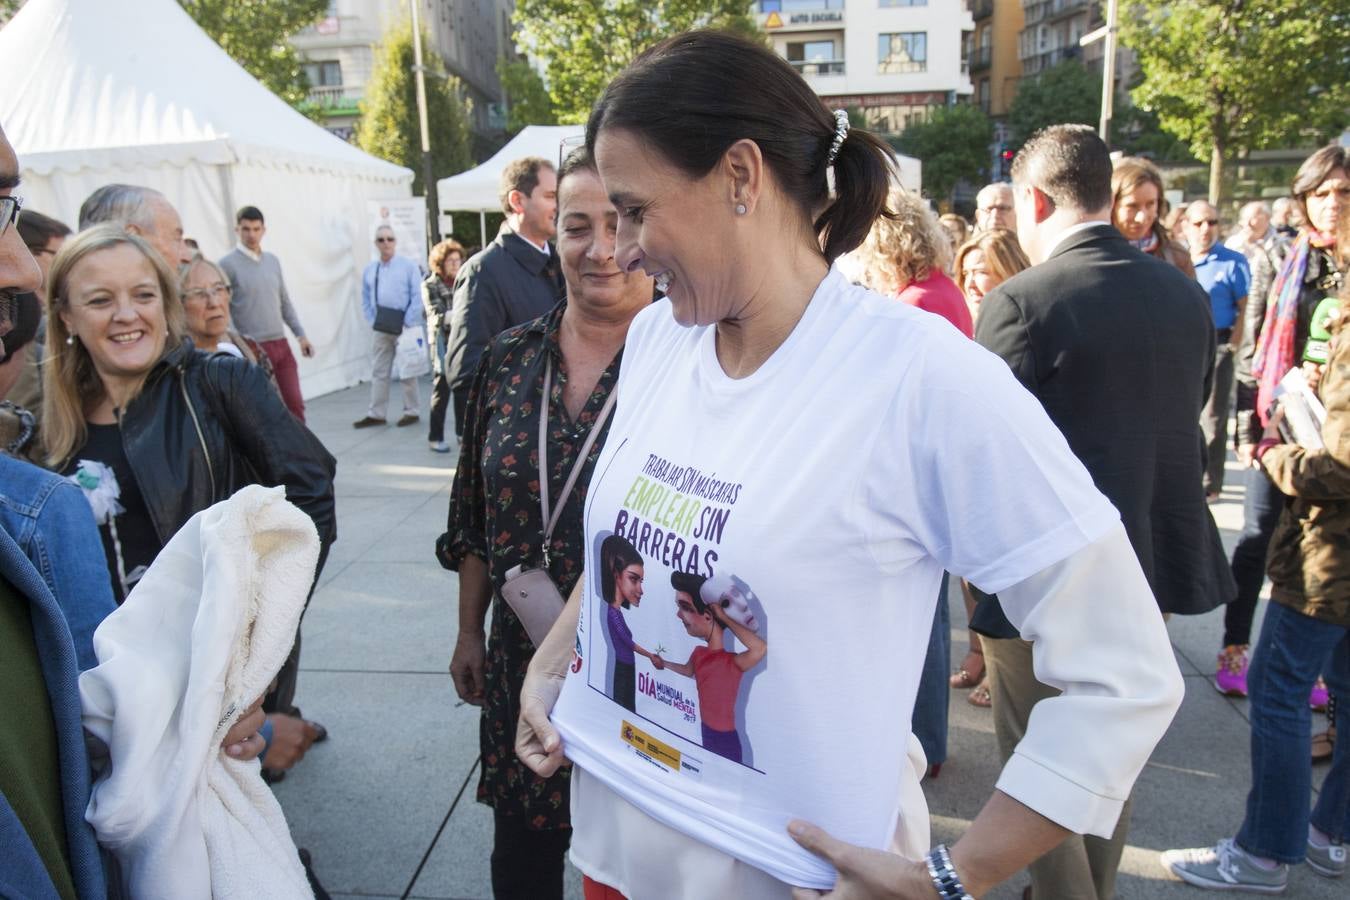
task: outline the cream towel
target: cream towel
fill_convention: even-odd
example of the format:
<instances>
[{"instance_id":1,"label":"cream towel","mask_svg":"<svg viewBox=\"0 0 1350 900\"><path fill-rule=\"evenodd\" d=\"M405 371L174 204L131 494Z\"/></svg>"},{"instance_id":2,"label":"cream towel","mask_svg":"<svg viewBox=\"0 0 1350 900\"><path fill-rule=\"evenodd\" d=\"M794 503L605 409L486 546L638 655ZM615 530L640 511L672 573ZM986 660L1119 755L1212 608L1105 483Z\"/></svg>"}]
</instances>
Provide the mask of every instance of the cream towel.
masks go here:
<instances>
[{"instance_id":1,"label":"cream towel","mask_svg":"<svg viewBox=\"0 0 1350 900\"><path fill-rule=\"evenodd\" d=\"M99 666L80 675L84 728L107 748L86 814L101 844L116 853L130 897L184 900L268 897L286 900L313 897L279 803L259 776L260 762L229 759L219 747L226 732L250 703L265 692L290 650L317 564L319 542L312 520L285 499L284 489L250 486L193 517L169 542L124 603L101 624L93 638Z\"/></svg>"}]
</instances>

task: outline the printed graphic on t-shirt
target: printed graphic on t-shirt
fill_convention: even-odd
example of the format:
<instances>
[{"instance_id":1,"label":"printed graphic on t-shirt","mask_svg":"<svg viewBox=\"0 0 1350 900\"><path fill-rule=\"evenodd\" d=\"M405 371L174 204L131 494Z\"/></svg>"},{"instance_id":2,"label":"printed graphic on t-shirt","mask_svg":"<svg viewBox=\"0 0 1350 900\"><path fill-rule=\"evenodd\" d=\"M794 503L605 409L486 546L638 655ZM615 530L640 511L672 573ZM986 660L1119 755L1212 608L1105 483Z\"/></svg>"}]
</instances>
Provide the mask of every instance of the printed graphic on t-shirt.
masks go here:
<instances>
[{"instance_id":1,"label":"printed graphic on t-shirt","mask_svg":"<svg viewBox=\"0 0 1350 900\"><path fill-rule=\"evenodd\" d=\"M745 714L754 678L768 666L767 616L757 594L717 552L742 487L651 455L634 480L615 516L613 530L597 533L591 572L595 573L594 594L598 599L590 648L582 650L580 630L575 655L599 652L588 670L589 685L634 715L624 719L619 739L645 759L665 768L697 776L703 765L648 729L651 724L727 760L754 768L752 738L745 729Z\"/></svg>"}]
</instances>

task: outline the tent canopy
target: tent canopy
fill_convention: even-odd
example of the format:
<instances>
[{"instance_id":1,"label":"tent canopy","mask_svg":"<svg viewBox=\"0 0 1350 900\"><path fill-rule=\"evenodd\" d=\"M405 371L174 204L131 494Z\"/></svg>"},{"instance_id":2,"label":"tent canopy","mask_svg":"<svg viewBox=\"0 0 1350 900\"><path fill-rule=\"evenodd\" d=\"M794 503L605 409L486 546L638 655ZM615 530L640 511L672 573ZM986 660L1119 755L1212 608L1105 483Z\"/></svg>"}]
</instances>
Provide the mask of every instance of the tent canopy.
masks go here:
<instances>
[{"instance_id":1,"label":"tent canopy","mask_svg":"<svg viewBox=\"0 0 1350 900\"><path fill-rule=\"evenodd\" d=\"M19 155L28 205L75 226L79 205L97 187L114 181L159 189L180 212L186 234L197 239L205 256L218 259L233 246L234 208L250 203L263 209L268 229L263 246L279 257L300 319L318 352L313 359L299 361L306 396L338 389L368 375L369 336L359 311L359 273L371 254L364 221L367 201L409 196L412 171L366 155L301 115L251 77L208 37L175 0L30 0L0 32L0 78L9 88L0 95L0 123Z\"/></svg>"},{"instance_id":2,"label":"tent canopy","mask_svg":"<svg viewBox=\"0 0 1350 900\"><path fill-rule=\"evenodd\" d=\"M443 213L454 211L501 212L499 187L501 175L509 163L525 157L538 156L558 166L562 141L570 139L578 140L584 136L584 125L551 126L531 125L526 127L487 161L467 171L441 179L437 183L439 204Z\"/></svg>"}]
</instances>

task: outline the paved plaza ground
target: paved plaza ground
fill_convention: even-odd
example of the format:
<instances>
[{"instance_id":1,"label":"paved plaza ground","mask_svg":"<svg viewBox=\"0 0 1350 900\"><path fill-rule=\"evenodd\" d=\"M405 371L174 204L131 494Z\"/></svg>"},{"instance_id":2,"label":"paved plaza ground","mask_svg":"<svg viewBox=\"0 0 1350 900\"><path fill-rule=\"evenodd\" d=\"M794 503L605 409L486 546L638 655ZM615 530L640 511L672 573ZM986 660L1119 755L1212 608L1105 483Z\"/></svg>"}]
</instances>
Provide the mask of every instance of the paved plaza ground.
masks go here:
<instances>
[{"instance_id":1,"label":"paved plaza ground","mask_svg":"<svg viewBox=\"0 0 1350 900\"><path fill-rule=\"evenodd\" d=\"M310 850L321 881L335 897L490 898L491 811L475 802L478 711L456 698L446 668L456 636L456 581L433 560L433 541L444 529L455 456L430 453L423 426L353 431L350 423L364 414L369 388L364 385L310 402L308 423L339 460L337 483L339 535L304 623L303 663L297 698L308 717L324 722L332 738L316 748L276 789L299 845ZM1168 629L1188 688L1183 708L1137 784L1133 821L1118 886L1121 900L1208 896L1167 877L1156 860L1159 849L1206 844L1236 830L1249 784L1247 702L1221 697L1209 683L1222 624L1222 610L1201 617L1173 619ZM925 782L936 840L953 840L978 812L998 773L990 713L967 705L964 692L952 692L949 758L937 780ZM1241 522L1241 476L1230 461L1228 485L1213 510L1230 549ZM1312 900L1346 897L1347 883L1321 879L1302 865L1293 871L1287 896ZM965 653L964 608L952 592L953 659ZM999 900L1020 897L1024 874L989 895ZM579 875L570 870L569 899L581 895Z\"/></svg>"}]
</instances>

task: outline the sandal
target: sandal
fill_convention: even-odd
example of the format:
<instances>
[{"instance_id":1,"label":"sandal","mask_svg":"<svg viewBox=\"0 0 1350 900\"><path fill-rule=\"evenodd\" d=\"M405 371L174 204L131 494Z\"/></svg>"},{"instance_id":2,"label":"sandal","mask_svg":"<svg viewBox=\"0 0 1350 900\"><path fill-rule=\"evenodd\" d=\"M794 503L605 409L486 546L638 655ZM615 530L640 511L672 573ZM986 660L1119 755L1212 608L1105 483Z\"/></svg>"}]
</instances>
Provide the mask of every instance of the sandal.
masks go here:
<instances>
[{"instance_id":1,"label":"sandal","mask_svg":"<svg viewBox=\"0 0 1350 900\"><path fill-rule=\"evenodd\" d=\"M1311 759L1313 763L1326 762L1333 756L1336 733L1335 727L1331 726L1326 731L1313 736L1311 746Z\"/></svg>"},{"instance_id":2,"label":"sandal","mask_svg":"<svg viewBox=\"0 0 1350 900\"><path fill-rule=\"evenodd\" d=\"M987 681L981 681L971 692L967 698L968 703L979 708L989 708L992 704L991 696Z\"/></svg>"},{"instance_id":3,"label":"sandal","mask_svg":"<svg viewBox=\"0 0 1350 900\"><path fill-rule=\"evenodd\" d=\"M971 652L967 654L960 667L949 679L949 683L952 688L966 690L976 687L983 681L985 670L984 662L982 653Z\"/></svg>"}]
</instances>

